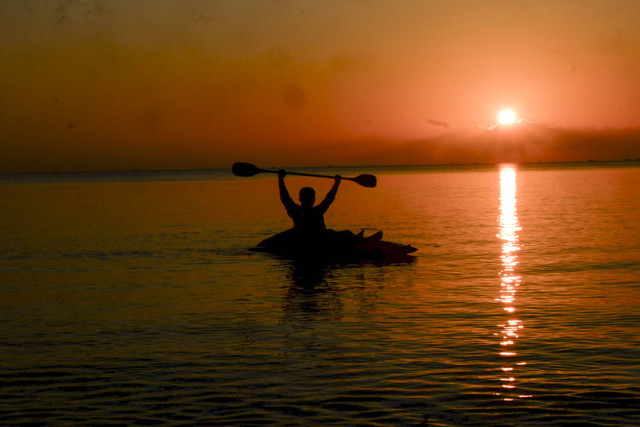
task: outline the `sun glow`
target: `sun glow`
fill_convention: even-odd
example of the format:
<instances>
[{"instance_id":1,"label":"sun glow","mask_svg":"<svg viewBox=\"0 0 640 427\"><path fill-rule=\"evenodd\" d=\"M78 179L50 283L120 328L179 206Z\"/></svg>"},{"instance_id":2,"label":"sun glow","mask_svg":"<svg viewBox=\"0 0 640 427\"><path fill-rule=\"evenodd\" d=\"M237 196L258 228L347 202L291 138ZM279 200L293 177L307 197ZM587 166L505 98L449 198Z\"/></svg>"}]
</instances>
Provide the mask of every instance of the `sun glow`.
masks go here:
<instances>
[{"instance_id":1,"label":"sun glow","mask_svg":"<svg viewBox=\"0 0 640 427\"><path fill-rule=\"evenodd\" d=\"M504 125L510 125L515 123L517 118L517 117L514 111L510 109L504 109L499 112L498 116L498 120L499 124Z\"/></svg>"}]
</instances>

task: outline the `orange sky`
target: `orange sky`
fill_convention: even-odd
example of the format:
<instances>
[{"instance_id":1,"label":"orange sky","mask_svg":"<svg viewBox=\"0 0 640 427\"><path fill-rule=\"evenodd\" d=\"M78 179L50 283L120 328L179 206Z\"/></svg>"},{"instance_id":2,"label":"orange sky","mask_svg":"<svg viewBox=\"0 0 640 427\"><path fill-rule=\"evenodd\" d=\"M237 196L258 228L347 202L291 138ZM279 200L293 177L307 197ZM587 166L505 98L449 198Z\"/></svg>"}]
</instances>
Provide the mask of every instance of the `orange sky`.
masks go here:
<instances>
[{"instance_id":1,"label":"orange sky","mask_svg":"<svg viewBox=\"0 0 640 427\"><path fill-rule=\"evenodd\" d=\"M501 107L511 107L531 126L545 128L532 136L545 135L544 146L515 157L520 161L640 158L640 2L634 0L438 1L145 1L7 1L0 4L0 172L71 170L203 168L227 167L235 161L251 161L262 166L283 165L366 164L501 161L491 128ZM508 135L511 155L531 143L526 129ZM614 145L598 141L615 134Z\"/></svg>"}]
</instances>

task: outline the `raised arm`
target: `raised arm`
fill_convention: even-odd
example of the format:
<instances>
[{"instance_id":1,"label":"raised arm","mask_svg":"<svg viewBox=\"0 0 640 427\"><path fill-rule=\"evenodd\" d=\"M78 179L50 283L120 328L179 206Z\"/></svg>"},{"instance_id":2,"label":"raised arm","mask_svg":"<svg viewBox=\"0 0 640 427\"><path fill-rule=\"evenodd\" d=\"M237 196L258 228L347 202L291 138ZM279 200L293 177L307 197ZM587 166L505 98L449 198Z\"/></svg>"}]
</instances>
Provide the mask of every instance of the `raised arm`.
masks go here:
<instances>
[{"instance_id":1,"label":"raised arm","mask_svg":"<svg viewBox=\"0 0 640 427\"><path fill-rule=\"evenodd\" d=\"M295 202L291 198L287 189L284 180L285 175L286 177L286 173L283 169L278 171L278 176L279 188L280 198L288 213L295 206Z\"/></svg>"},{"instance_id":2,"label":"raised arm","mask_svg":"<svg viewBox=\"0 0 640 427\"><path fill-rule=\"evenodd\" d=\"M341 176L336 174L334 184L330 191L326 195L324 200L317 206L323 213L326 212L335 199L341 180Z\"/></svg>"}]
</instances>

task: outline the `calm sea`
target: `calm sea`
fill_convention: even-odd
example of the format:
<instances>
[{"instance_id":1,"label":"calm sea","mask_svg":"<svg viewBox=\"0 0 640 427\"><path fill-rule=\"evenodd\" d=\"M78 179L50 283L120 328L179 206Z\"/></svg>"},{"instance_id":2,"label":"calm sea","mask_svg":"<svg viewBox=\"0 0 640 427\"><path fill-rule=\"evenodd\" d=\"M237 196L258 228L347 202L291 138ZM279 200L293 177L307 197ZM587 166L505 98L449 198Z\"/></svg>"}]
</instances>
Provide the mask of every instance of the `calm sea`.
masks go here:
<instances>
[{"instance_id":1,"label":"calm sea","mask_svg":"<svg viewBox=\"0 0 640 427\"><path fill-rule=\"evenodd\" d=\"M372 190L345 181L325 220L331 228L385 232L385 239L419 247L415 259L403 263L344 265L310 268L247 249L263 238L289 227L273 175L237 179L228 171L10 175L0 176L0 421L1 425L268 425L447 426L638 425L640 418L640 167L637 163L597 164L521 166L326 169L325 173L351 176L366 172L377 174L380 185ZM322 196L330 188L331 180L287 178L292 195L303 185L313 185Z\"/></svg>"}]
</instances>

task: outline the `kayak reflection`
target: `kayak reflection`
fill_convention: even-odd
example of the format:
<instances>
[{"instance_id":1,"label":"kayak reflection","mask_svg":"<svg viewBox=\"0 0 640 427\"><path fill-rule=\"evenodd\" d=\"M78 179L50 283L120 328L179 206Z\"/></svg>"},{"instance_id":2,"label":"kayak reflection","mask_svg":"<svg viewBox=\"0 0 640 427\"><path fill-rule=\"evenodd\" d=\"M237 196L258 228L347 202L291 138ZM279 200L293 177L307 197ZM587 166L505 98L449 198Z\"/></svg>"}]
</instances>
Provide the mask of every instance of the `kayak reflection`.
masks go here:
<instances>
[{"instance_id":1,"label":"kayak reflection","mask_svg":"<svg viewBox=\"0 0 640 427\"><path fill-rule=\"evenodd\" d=\"M316 313L327 311L338 313L340 305L337 293L327 279L327 275L331 275L330 266L317 263L300 263L292 262L288 267L288 275L289 282L286 289L284 312L294 316L297 313L303 314Z\"/></svg>"},{"instance_id":2,"label":"kayak reflection","mask_svg":"<svg viewBox=\"0 0 640 427\"><path fill-rule=\"evenodd\" d=\"M372 289L365 281L364 269L368 266L383 267L397 265L411 264L416 261L415 257L407 257L402 260L382 260L343 264L285 259L281 261L285 268L287 281L283 288L283 311L288 320L310 315L315 319L318 314L321 318L330 319L337 319L341 317L342 304L341 300L342 292L349 292L356 288ZM352 271L345 276L346 269ZM351 278L343 280L346 276Z\"/></svg>"}]
</instances>

